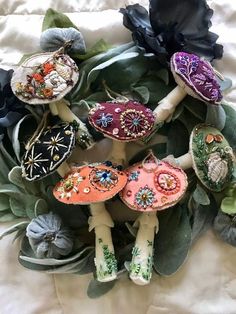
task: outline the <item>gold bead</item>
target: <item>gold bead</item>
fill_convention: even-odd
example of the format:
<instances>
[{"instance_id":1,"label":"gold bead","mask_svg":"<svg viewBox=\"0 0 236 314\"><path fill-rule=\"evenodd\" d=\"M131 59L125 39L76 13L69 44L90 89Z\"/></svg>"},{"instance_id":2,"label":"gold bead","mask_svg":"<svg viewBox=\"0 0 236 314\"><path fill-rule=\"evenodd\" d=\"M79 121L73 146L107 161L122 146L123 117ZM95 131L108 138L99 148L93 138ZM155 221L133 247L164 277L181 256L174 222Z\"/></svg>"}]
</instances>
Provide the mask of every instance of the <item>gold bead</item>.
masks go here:
<instances>
[{"instance_id":1,"label":"gold bead","mask_svg":"<svg viewBox=\"0 0 236 314\"><path fill-rule=\"evenodd\" d=\"M58 161L60 158L60 156L58 155L54 155L53 158L54 161Z\"/></svg>"}]
</instances>

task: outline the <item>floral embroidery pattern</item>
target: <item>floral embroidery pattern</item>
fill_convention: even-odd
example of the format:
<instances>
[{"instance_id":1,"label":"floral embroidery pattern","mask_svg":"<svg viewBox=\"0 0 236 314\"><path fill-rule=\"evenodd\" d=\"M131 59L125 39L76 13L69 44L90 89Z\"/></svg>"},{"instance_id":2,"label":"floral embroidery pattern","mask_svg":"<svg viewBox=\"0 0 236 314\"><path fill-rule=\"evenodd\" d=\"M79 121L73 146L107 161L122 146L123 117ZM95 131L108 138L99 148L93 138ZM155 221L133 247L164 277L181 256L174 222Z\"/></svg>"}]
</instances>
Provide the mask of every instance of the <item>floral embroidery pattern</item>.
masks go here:
<instances>
[{"instance_id":1,"label":"floral embroidery pattern","mask_svg":"<svg viewBox=\"0 0 236 314\"><path fill-rule=\"evenodd\" d=\"M222 98L222 93L221 95L220 87L216 79L213 68L209 65L207 61L201 60L197 55L189 54L184 52L180 52L174 54L172 58L172 62L171 64L173 69L189 86L193 88L198 95L205 100L215 103L215 102L219 102Z\"/></svg>"},{"instance_id":2,"label":"floral embroidery pattern","mask_svg":"<svg viewBox=\"0 0 236 314\"><path fill-rule=\"evenodd\" d=\"M141 171L136 170L138 171L133 171L129 173L128 181L138 181L139 176L140 172Z\"/></svg>"},{"instance_id":3,"label":"floral embroidery pattern","mask_svg":"<svg viewBox=\"0 0 236 314\"><path fill-rule=\"evenodd\" d=\"M180 188L180 181L176 175L170 172L166 171L160 171L155 174L155 178L154 179L155 185L158 191L166 195L170 195L179 192Z\"/></svg>"},{"instance_id":4,"label":"floral embroidery pattern","mask_svg":"<svg viewBox=\"0 0 236 314\"><path fill-rule=\"evenodd\" d=\"M153 205L153 204L156 200L155 198L155 194L152 189L145 185L144 187L140 188L138 192L135 195L135 203L140 209L140 207L145 209L146 208Z\"/></svg>"},{"instance_id":5,"label":"floral embroidery pattern","mask_svg":"<svg viewBox=\"0 0 236 314\"><path fill-rule=\"evenodd\" d=\"M67 178L62 180L62 185L56 188L56 192L57 191L60 193L59 198L61 199L65 198L70 199L75 193L77 194L79 193L78 186L84 179L78 172L76 172L68 175Z\"/></svg>"},{"instance_id":6,"label":"floral embroidery pattern","mask_svg":"<svg viewBox=\"0 0 236 314\"><path fill-rule=\"evenodd\" d=\"M45 99L51 100L55 98L69 86L73 85L72 76L74 71L78 71L76 64L68 56L61 54L54 54L43 63L36 67L31 75L27 75L27 83L18 82L16 86L16 94L22 96L26 99L30 100L35 98L44 100Z\"/></svg>"},{"instance_id":7,"label":"floral embroidery pattern","mask_svg":"<svg viewBox=\"0 0 236 314\"><path fill-rule=\"evenodd\" d=\"M129 136L134 136L134 137L138 136L142 136L146 134L147 130L151 129L150 128L150 125L142 111L140 111L133 109L126 109L120 116L121 126L126 134Z\"/></svg>"},{"instance_id":8,"label":"floral embroidery pattern","mask_svg":"<svg viewBox=\"0 0 236 314\"><path fill-rule=\"evenodd\" d=\"M109 170L99 170L93 169L90 174L89 178L92 185L97 189L101 191L106 191L110 190L116 185L118 181L118 177L117 176L113 171Z\"/></svg>"},{"instance_id":9,"label":"floral embroidery pattern","mask_svg":"<svg viewBox=\"0 0 236 314\"><path fill-rule=\"evenodd\" d=\"M109 114L102 113L101 115L100 113L100 118L96 120L97 125L101 126L106 128L106 127L112 123L113 119L113 118L112 114L107 113Z\"/></svg>"}]
</instances>

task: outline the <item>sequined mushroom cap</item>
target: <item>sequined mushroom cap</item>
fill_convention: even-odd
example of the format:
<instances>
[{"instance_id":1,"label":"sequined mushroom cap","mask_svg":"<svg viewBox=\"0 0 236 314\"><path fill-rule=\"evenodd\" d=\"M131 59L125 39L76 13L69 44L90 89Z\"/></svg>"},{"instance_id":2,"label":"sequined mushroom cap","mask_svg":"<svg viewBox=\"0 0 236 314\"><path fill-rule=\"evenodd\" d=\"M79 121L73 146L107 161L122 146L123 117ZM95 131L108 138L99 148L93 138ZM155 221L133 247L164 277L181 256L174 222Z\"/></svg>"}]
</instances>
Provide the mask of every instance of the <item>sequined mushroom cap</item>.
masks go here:
<instances>
[{"instance_id":1,"label":"sequined mushroom cap","mask_svg":"<svg viewBox=\"0 0 236 314\"><path fill-rule=\"evenodd\" d=\"M222 133L217 129L209 125L201 124L195 126L191 134L190 139L189 152L177 158L173 158L173 156L168 156L166 159L184 169L193 168L198 178L206 188L214 192L219 192L226 188L230 182L232 178L234 157L232 149Z\"/></svg>"},{"instance_id":2,"label":"sequined mushroom cap","mask_svg":"<svg viewBox=\"0 0 236 314\"><path fill-rule=\"evenodd\" d=\"M68 165L64 162L69 158L75 146L76 140L75 131L73 125L69 123L64 122L60 122L52 126L48 126L44 128L33 138L27 143L26 147L26 151L22 159L21 165L22 169L22 174L28 181L32 181L41 179L47 176L56 171L63 177L70 169Z\"/></svg>"},{"instance_id":3,"label":"sequined mushroom cap","mask_svg":"<svg viewBox=\"0 0 236 314\"><path fill-rule=\"evenodd\" d=\"M125 187L120 193L121 200L130 208L136 211L142 212L142 213L135 222L135 226L139 228L136 238L135 245L132 252L132 260L130 264L130 277L137 285L145 285L149 283L152 275L152 268L153 246L155 231L158 232L158 221L156 212L160 211L175 205L183 196L187 188L187 177L183 170L178 167L173 166L167 162L163 161L158 161L152 153L142 162L134 165L128 168L126 171L128 178L128 182Z\"/></svg>"},{"instance_id":4,"label":"sequined mushroom cap","mask_svg":"<svg viewBox=\"0 0 236 314\"><path fill-rule=\"evenodd\" d=\"M11 82L11 86L14 94L21 100L31 105L48 104L52 114L57 115L65 122L72 122L76 121L79 128L77 135L78 142L85 147L89 147L93 141L84 123L69 109L68 104L63 98L66 94L68 94L78 81L79 73L76 63L67 55L63 53L63 48L53 53L44 53L36 54L27 59L14 71Z\"/></svg>"},{"instance_id":5,"label":"sequined mushroom cap","mask_svg":"<svg viewBox=\"0 0 236 314\"><path fill-rule=\"evenodd\" d=\"M98 131L102 133L113 140L113 148L109 158L116 162L121 163L125 160L125 142L135 141L136 140L141 139L150 134L154 124L154 117L152 112L150 109L139 103L134 101L128 101L126 102L106 102L98 104L98 106L90 111L89 117L89 121L92 126Z\"/></svg>"},{"instance_id":6,"label":"sequined mushroom cap","mask_svg":"<svg viewBox=\"0 0 236 314\"><path fill-rule=\"evenodd\" d=\"M127 181L127 177L124 172L119 171L103 164L92 164L73 168L70 174L69 174L55 186L53 193L56 198L63 203L72 204L90 204L91 216L88 221L89 225L89 231L95 229L96 243L95 264L96 266L97 280L103 282L111 281L117 278L117 262L115 258L114 249L111 234L111 228L115 226L109 213L105 207L104 201L111 199L114 196L124 187Z\"/></svg>"},{"instance_id":7,"label":"sequined mushroom cap","mask_svg":"<svg viewBox=\"0 0 236 314\"><path fill-rule=\"evenodd\" d=\"M188 94L193 97L214 105L220 104L222 97L219 84L218 84L214 70L208 61L199 58L198 56L184 52L176 52L171 58L171 70L175 80L178 85L175 89L170 92L167 96L160 101L154 112L156 116L156 124L166 120L174 111L176 106L182 101L184 97Z\"/></svg>"}]
</instances>

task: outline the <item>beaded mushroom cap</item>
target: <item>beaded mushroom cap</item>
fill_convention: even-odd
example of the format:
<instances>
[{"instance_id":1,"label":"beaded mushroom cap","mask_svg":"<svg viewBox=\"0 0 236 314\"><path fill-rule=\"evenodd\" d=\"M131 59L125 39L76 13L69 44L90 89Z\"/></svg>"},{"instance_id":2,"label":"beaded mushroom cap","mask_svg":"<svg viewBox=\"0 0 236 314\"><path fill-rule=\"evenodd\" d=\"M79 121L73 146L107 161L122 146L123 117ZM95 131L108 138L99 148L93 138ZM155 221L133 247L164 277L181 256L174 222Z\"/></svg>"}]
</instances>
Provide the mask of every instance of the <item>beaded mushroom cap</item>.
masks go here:
<instances>
[{"instance_id":1,"label":"beaded mushroom cap","mask_svg":"<svg viewBox=\"0 0 236 314\"><path fill-rule=\"evenodd\" d=\"M89 121L92 126L97 130L109 137L115 140L127 142L139 139L144 137L151 133L154 123L154 117L152 112L150 109L139 103L134 101L129 101L127 102L108 102L100 103L97 107L92 109L89 114Z\"/></svg>"},{"instance_id":2,"label":"beaded mushroom cap","mask_svg":"<svg viewBox=\"0 0 236 314\"><path fill-rule=\"evenodd\" d=\"M146 212L162 210L175 205L183 196L187 187L187 177L185 173L181 168L175 167L164 161L151 161L143 162L133 165L125 170L128 177L128 181L124 189L120 192L120 196L123 202L130 208L137 211Z\"/></svg>"},{"instance_id":3,"label":"beaded mushroom cap","mask_svg":"<svg viewBox=\"0 0 236 314\"><path fill-rule=\"evenodd\" d=\"M53 126L48 126L41 132L32 140L30 140L30 145L26 145L26 151L22 159L21 165L22 169L22 174L28 181L32 181L36 180L41 179L56 171L63 162L68 159L72 152L75 146L76 140L75 131L73 125L69 123L63 122L57 124Z\"/></svg>"},{"instance_id":4,"label":"beaded mushroom cap","mask_svg":"<svg viewBox=\"0 0 236 314\"><path fill-rule=\"evenodd\" d=\"M216 76L212 67L209 62L199 58L198 56L184 52L178 52L172 55L171 62L171 70L176 81L178 85L185 89L185 91L193 97L198 98L201 100L214 104L219 104L222 98L220 87L217 81Z\"/></svg>"},{"instance_id":5,"label":"beaded mushroom cap","mask_svg":"<svg viewBox=\"0 0 236 314\"><path fill-rule=\"evenodd\" d=\"M85 204L97 203L105 201L112 198L114 196L121 190L123 189L127 181L127 175L123 172L107 166L103 164L91 164L78 167L73 167L70 173L65 176L54 188L53 193L56 199L57 199L61 202L68 204Z\"/></svg>"},{"instance_id":6,"label":"beaded mushroom cap","mask_svg":"<svg viewBox=\"0 0 236 314\"><path fill-rule=\"evenodd\" d=\"M190 139L190 151L192 158L193 167L197 176L203 185L209 189L215 192L219 192L226 188L230 181L232 176L233 170L233 153L232 149L227 141L224 137L222 133L217 129L208 125L202 125L200 124L195 127L192 132Z\"/></svg>"},{"instance_id":7,"label":"beaded mushroom cap","mask_svg":"<svg viewBox=\"0 0 236 314\"><path fill-rule=\"evenodd\" d=\"M54 53L42 53L34 55L27 59L14 71L11 82L11 86L14 93L20 100L33 105L36 104L44 104L60 100L71 90L78 80L79 75L77 66L73 60L67 55L58 51Z\"/></svg>"}]
</instances>

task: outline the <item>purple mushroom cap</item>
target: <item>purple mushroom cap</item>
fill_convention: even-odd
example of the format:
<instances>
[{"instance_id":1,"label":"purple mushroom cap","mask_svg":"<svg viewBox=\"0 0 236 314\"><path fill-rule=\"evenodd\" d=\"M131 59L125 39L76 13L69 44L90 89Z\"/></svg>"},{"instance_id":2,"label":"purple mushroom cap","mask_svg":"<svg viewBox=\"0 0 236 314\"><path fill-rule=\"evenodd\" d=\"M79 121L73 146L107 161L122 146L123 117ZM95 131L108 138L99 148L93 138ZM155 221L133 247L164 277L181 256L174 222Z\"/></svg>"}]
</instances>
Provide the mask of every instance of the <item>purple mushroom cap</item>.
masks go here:
<instances>
[{"instance_id":1,"label":"purple mushroom cap","mask_svg":"<svg viewBox=\"0 0 236 314\"><path fill-rule=\"evenodd\" d=\"M186 90L190 95L194 97L213 104L220 104L222 97L219 84L218 84L214 70L210 64L210 63L202 59L195 55L184 52L178 52L172 55L171 62L171 69L175 79L178 84Z\"/></svg>"}]
</instances>

